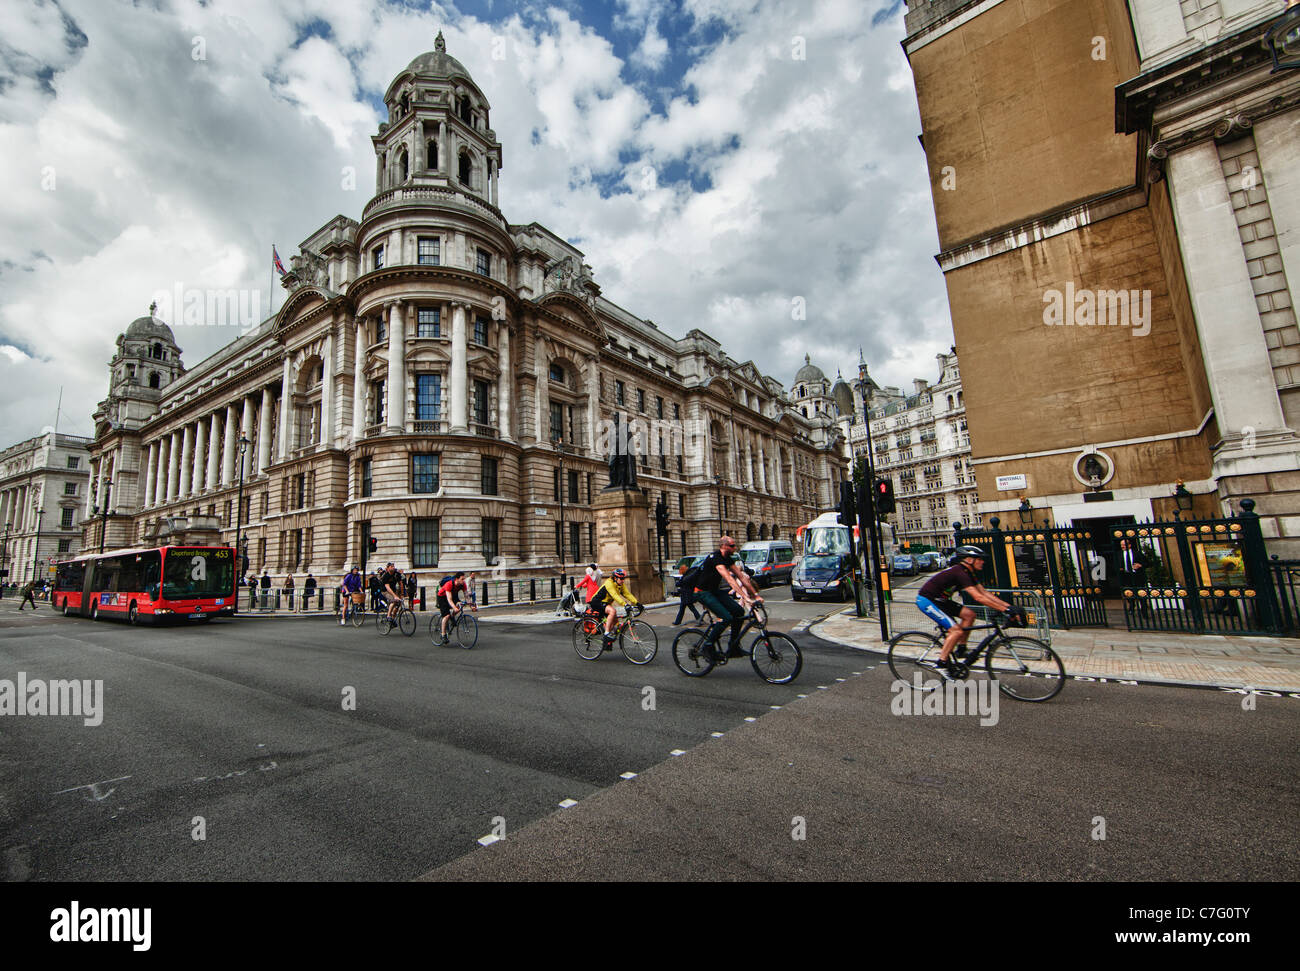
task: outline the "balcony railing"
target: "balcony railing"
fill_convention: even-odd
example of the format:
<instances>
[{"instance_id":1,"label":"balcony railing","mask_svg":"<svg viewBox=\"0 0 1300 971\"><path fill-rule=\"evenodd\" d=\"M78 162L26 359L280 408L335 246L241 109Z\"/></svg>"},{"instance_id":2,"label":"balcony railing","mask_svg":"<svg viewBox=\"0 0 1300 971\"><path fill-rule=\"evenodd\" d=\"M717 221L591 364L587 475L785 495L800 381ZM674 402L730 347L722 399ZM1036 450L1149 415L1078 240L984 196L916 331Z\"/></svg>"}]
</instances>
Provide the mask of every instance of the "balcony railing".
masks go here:
<instances>
[{"instance_id":1,"label":"balcony railing","mask_svg":"<svg viewBox=\"0 0 1300 971\"><path fill-rule=\"evenodd\" d=\"M448 424L445 420L435 418L430 420L416 420L411 423L411 432L414 434L433 435L446 433Z\"/></svg>"},{"instance_id":2,"label":"balcony railing","mask_svg":"<svg viewBox=\"0 0 1300 971\"><path fill-rule=\"evenodd\" d=\"M498 436L498 429L494 426L488 424L477 422L471 422L469 427L472 434L477 436L496 439Z\"/></svg>"}]
</instances>

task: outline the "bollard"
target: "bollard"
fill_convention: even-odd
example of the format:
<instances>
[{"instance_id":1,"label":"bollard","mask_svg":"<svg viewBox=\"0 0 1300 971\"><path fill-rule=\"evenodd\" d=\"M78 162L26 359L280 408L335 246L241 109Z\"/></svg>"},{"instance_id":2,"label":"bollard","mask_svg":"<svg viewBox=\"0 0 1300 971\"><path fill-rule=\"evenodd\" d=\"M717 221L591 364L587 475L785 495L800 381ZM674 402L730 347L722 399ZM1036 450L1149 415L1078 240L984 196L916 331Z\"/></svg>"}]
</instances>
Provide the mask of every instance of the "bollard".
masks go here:
<instances>
[{"instance_id":1,"label":"bollard","mask_svg":"<svg viewBox=\"0 0 1300 971\"><path fill-rule=\"evenodd\" d=\"M529 588L530 594L529 598L530 602L535 602L537 598L536 595L536 583L535 578L529 580Z\"/></svg>"},{"instance_id":2,"label":"bollard","mask_svg":"<svg viewBox=\"0 0 1300 971\"><path fill-rule=\"evenodd\" d=\"M554 576L550 580L550 598L555 600L556 596L556 582Z\"/></svg>"},{"instance_id":3,"label":"bollard","mask_svg":"<svg viewBox=\"0 0 1300 971\"><path fill-rule=\"evenodd\" d=\"M483 586L482 605L487 607L488 603L488 585L487 581L483 581Z\"/></svg>"},{"instance_id":4,"label":"bollard","mask_svg":"<svg viewBox=\"0 0 1300 971\"><path fill-rule=\"evenodd\" d=\"M513 580L507 580L507 602L513 605L514 601Z\"/></svg>"}]
</instances>

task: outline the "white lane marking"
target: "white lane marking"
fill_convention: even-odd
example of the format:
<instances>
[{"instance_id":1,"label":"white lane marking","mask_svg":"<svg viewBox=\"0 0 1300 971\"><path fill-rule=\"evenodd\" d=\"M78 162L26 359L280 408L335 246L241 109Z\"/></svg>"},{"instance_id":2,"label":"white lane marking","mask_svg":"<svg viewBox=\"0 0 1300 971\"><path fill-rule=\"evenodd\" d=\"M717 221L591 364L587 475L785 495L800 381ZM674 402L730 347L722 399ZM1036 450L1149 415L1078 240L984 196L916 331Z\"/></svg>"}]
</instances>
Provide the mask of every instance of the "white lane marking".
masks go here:
<instances>
[{"instance_id":1,"label":"white lane marking","mask_svg":"<svg viewBox=\"0 0 1300 971\"><path fill-rule=\"evenodd\" d=\"M638 774L630 771L620 774L620 778L625 780L629 780L635 778Z\"/></svg>"},{"instance_id":2,"label":"white lane marking","mask_svg":"<svg viewBox=\"0 0 1300 971\"><path fill-rule=\"evenodd\" d=\"M669 752L670 756L679 756L685 754L685 750L675 749Z\"/></svg>"},{"instance_id":3,"label":"white lane marking","mask_svg":"<svg viewBox=\"0 0 1300 971\"><path fill-rule=\"evenodd\" d=\"M751 716L749 717L745 717L744 720L746 722L754 722L758 719L755 717Z\"/></svg>"},{"instance_id":4,"label":"white lane marking","mask_svg":"<svg viewBox=\"0 0 1300 971\"><path fill-rule=\"evenodd\" d=\"M500 840L502 838L494 834L490 834L476 840L478 844L485 847L490 845Z\"/></svg>"},{"instance_id":5,"label":"white lane marking","mask_svg":"<svg viewBox=\"0 0 1300 971\"><path fill-rule=\"evenodd\" d=\"M577 805L577 801L571 798L567 798L559 803L559 808L569 808L573 806Z\"/></svg>"},{"instance_id":6,"label":"white lane marking","mask_svg":"<svg viewBox=\"0 0 1300 971\"><path fill-rule=\"evenodd\" d=\"M773 705L769 706L771 710L781 710L782 706L776 705Z\"/></svg>"},{"instance_id":7,"label":"white lane marking","mask_svg":"<svg viewBox=\"0 0 1300 971\"><path fill-rule=\"evenodd\" d=\"M55 795L64 794L84 789L88 791L88 801L102 801L106 799L114 792L116 787L110 789L106 792L101 793L99 786L126 780L133 777L129 775L122 777L101 781L74 787L56 792Z\"/></svg>"},{"instance_id":8,"label":"white lane marking","mask_svg":"<svg viewBox=\"0 0 1300 971\"><path fill-rule=\"evenodd\" d=\"M806 694L798 694L797 697L803 699L801 698L806 698L809 696Z\"/></svg>"},{"instance_id":9,"label":"white lane marking","mask_svg":"<svg viewBox=\"0 0 1300 971\"><path fill-rule=\"evenodd\" d=\"M720 732L712 732L710 737L716 738L722 738L724 733Z\"/></svg>"}]
</instances>

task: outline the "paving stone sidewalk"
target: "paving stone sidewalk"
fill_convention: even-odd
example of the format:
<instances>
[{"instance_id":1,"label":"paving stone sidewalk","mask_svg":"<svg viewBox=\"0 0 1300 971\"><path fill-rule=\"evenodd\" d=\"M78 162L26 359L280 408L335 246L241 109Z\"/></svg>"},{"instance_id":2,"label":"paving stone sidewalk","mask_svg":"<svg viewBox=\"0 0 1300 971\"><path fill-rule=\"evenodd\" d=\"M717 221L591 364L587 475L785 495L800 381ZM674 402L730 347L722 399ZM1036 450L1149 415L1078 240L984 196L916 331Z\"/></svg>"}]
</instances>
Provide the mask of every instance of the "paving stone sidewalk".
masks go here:
<instances>
[{"instance_id":1,"label":"paving stone sidewalk","mask_svg":"<svg viewBox=\"0 0 1300 971\"><path fill-rule=\"evenodd\" d=\"M1300 640L1289 638L1133 632L1107 629L1077 631L1051 631L1051 644L1064 661L1068 675L1171 684L1244 687L1275 691L1300 692ZM887 649L880 639L879 621L871 618L857 619L851 611L833 615L809 627L809 632L822 639L863 650L884 653Z\"/></svg>"}]
</instances>

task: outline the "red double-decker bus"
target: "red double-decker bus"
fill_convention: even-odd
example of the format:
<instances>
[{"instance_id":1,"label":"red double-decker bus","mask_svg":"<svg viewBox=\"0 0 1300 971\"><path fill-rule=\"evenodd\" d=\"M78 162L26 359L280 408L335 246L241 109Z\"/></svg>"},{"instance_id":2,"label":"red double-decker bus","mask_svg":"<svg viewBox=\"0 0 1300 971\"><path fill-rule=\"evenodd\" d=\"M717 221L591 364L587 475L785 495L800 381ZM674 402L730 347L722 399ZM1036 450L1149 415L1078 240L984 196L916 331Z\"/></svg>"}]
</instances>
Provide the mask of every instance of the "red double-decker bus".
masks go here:
<instances>
[{"instance_id":1,"label":"red double-decker bus","mask_svg":"<svg viewBox=\"0 0 1300 971\"><path fill-rule=\"evenodd\" d=\"M166 546L75 557L58 565L50 604L65 615L121 618L132 624L170 620L209 620L215 616L232 616L236 605L234 549L227 546Z\"/></svg>"}]
</instances>

